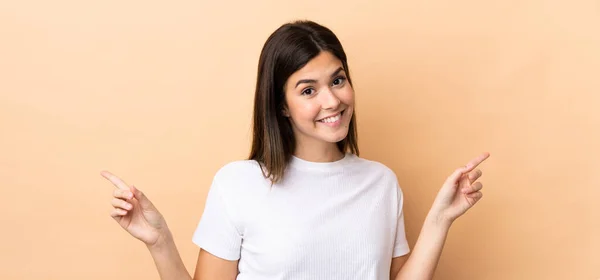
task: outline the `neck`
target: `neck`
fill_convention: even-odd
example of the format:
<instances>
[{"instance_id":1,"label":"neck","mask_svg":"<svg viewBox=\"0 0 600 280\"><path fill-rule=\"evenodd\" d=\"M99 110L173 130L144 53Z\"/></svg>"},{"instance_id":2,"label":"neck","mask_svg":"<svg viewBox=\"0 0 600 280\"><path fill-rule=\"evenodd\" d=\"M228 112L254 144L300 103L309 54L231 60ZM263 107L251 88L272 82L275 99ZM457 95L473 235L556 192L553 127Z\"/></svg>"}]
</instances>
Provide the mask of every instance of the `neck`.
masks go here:
<instances>
[{"instance_id":1,"label":"neck","mask_svg":"<svg viewBox=\"0 0 600 280\"><path fill-rule=\"evenodd\" d=\"M299 158L307 161L316 162L332 162L340 160L344 157L344 153L340 151L335 143L323 143L320 145L316 143L313 143L309 145L297 145L294 155Z\"/></svg>"}]
</instances>

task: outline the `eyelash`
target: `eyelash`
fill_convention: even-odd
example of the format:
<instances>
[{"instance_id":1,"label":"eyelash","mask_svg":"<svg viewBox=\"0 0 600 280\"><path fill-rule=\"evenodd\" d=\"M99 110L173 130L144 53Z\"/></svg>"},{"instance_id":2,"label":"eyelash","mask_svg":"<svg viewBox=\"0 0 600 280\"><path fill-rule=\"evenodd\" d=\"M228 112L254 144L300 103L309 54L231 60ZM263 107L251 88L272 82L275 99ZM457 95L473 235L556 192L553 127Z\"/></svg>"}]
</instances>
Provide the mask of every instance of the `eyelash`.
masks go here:
<instances>
[{"instance_id":1,"label":"eyelash","mask_svg":"<svg viewBox=\"0 0 600 280\"><path fill-rule=\"evenodd\" d=\"M339 80L340 80L339 84L333 86L338 86L343 84L343 82L345 82L347 78L343 76L340 76L336 78L335 77L334 81ZM311 95L306 93L307 90L315 90L312 88L308 88L304 89L301 93L301 95Z\"/></svg>"}]
</instances>

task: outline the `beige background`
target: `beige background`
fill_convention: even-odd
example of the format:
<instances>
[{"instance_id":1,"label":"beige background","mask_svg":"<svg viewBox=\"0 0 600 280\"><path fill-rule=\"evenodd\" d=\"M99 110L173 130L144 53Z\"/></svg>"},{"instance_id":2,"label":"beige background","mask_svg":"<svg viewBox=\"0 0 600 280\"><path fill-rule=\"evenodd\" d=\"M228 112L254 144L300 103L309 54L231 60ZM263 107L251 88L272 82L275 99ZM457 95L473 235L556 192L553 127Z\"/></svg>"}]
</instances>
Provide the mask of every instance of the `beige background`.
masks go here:
<instances>
[{"instance_id":1,"label":"beige background","mask_svg":"<svg viewBox=\"0 0 600 280\"><path fill-rule=\"evenodd\" d=\"M286 21L307 17L333 29L346 48L356 90L361 156L385 163L397 173L406 196L406 222L410 244L414 246L422 221L443 180L452 170L485 150L493 156L484 164L484 200L452 227L435 279L598 279L600 275L600 148L600 111L600 1L301 1L187 1L152 3L145 1L58 1L3 1L0 5L0 162L1 201L0 279L158 279L152 260L143 245L126 234L109 216L112 186L98 174L103 168L114 172L145 191L168 219L186 265L193 271L198 248L191 241L213 173L225 163L248 156L252 100L259 52L268 35Z\"/></svg>"}]
</instances>

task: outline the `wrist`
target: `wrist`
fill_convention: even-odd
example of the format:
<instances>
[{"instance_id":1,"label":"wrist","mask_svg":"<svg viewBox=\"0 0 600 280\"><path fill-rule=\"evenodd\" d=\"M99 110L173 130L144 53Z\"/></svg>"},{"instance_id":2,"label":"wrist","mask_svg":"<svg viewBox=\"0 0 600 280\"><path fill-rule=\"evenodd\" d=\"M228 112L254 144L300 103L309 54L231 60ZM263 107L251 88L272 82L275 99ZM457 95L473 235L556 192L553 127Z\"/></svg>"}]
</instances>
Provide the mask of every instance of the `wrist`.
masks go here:
<instances>
[{"instance_id":1,"label":"wrist","mask_svg":"<svg viewBox=\"0 0 600 280\"><path fill-rule=\"evenodd\" d=\"M431 226L438 228L443 228L445 229L450 228L454 220L445 216L441 211L435 211L433 210L428 213L425 220L425 223Z\"/></svg>"},{"instance_id":2,"label":"wrist","mask_svg":"<svg viewBox=\"0 0 600 280\"><path fill-rule=\"evenodd\" d=\"M165 228L161 230L160 231L160 232L157 239L154 243L148 244L146 244L147 248L152 252L158 252L163 251L173 245L174 243L173 237L171 233L168 229L169 228Z\"/></svg>"}]
</instances>

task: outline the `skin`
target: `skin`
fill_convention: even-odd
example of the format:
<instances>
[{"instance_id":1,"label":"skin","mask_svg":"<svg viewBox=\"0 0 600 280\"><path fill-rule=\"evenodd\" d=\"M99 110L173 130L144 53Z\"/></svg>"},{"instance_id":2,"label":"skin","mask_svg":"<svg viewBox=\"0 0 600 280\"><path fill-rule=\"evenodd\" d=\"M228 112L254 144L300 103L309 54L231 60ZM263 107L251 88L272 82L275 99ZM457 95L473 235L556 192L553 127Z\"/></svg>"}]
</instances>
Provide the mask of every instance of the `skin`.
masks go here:
<instances>
[{"instance_id":1,"label":"skin","mask_svg":"<svg viewBox=\"0 0 600 280\"><path fill-rule=\"evenodd\" d=\"M343 154L335 144L346 137L351 117L354 110L354 91L348 82L340 60L328 52L322 52L302 68L292 74L285 85L286 106L281 113L290 119L297 142L297 147L294 155L305 160L316 162L329 162L341 159ZM238 273L238 262L221 259L203 250L199 250L195 273L191 276L184 266L170 231L164 218L143 192L106 170L100 173L116 187L113 194L111 215L119 225L131 235L145 244L152 256L162 279L235 279ZM483 186L478 180L482 174L481 170L475 168L489 157L489 153L483 153L464 166L457 168L447 179L442 186L428 214L418 239L411 254L391 259L390 279L402 280L407 279L432 279L449 229L452 223L477 203L482 197L481 191ZM343 111L340 124L335 127L325 125L319 120Z\"/></svg>"}]
</instances>

